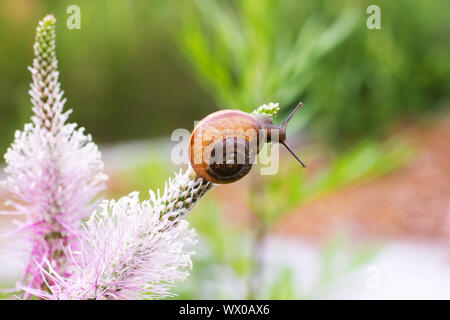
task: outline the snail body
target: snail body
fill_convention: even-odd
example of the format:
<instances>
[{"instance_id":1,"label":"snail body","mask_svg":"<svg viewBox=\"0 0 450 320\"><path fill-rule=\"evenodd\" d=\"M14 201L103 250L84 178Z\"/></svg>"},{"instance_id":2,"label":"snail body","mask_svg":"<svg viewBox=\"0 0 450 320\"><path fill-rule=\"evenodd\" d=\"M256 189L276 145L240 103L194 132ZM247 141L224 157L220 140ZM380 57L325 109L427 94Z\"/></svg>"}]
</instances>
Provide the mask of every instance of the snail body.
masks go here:
<instances>
[{"instance_id":1,"label":"snail body","mask_svg":"<svg viewBox=\"0 0 450 320\"><path fill-rule=\"evenodd\" d=\"M273 137L277 135L278 141L287 147L289 151L293 153L285 143L287 123L295 112L302 106L301 102L281 126L273 125L272 118L266 115L253 115L242 111L229 109L215 112L207 116L199 122L192 132L189 143L189 159L191 166L197 175L213 183L225 184L234 182L247 175L264 143L271 142ZM303 164L294 154L297 159Z\"/></svg>"}]
</instances>

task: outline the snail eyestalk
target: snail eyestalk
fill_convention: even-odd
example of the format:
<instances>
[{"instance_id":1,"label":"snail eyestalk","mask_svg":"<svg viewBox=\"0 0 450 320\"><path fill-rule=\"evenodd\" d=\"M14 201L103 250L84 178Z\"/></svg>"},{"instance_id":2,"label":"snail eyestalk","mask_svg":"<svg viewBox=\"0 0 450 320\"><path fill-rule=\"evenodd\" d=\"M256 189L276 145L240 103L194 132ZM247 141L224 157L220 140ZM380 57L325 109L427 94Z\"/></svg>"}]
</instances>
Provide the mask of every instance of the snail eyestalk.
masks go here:
<instances>
[{"instance_id":1,"label":"snail eyestalk","mask_svg":"<svg viewBox=\"0 0 450 320\"><path fill-rule=\"evenodd\" d=\"M288 123L296 112L300 109L303 104L304 103L300 102L299 103L297 106L285 120L281 126L282 128L286 129Z\"/></svg>"},{"instance_id":2,"label":"snail eyestalk","mask_svg":"<svg viewBox=\"0 0 450 320\"><path fill-rule=\"evenodd\" d=\"M281 137L280 142L294 157L301 164L303 168L306 168L306 166L299 158L294 152L287 144L285 141L286 137L286 131L287 125L295 113L300 109L303 104L301 101L297 106L289 115L285 120L280 127L282 133Z\"/></svg>"},{"instance_id":3,"label":"snail eyestalk","mask_svg":"<svg viewBox=\"0 0 450 320\"><path fill-rule=\"evenodd\" d=\"M281 141L280 143L293 155L296 160L298 160L303 167L304 168L306 168L306 166L299 158L294 152L285 142L286 141Z\"/></svg>"}]
</instances>

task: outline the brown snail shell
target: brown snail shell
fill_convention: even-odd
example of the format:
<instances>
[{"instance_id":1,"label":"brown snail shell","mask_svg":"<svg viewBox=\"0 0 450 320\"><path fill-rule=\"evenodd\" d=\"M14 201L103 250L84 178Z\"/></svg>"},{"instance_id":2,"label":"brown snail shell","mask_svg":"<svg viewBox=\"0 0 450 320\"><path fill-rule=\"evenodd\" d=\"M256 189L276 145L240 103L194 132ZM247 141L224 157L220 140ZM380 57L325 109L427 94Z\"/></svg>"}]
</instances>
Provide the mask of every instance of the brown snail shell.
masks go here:
<instances>
[{"instance_id":1,"label":"brown snail shell","mask_svg":"<svg viewBox=\"0 0 450 320\"><path fill-rule=\"evenodd\" d=\"M301 104L299 105L283 124L282 126L274 126L271 117L264 115L254 115L238 110L224 110L212 113L199 122L192 132L189 143L189 160L192 167L197 175L213 183L220 184L232 183L242 178L249 172L256 157L265 142L270 142L275 129L279 137L279 142L286 146L291 153L292 151L285 143L287 123L295 112L300 108ZM294 156L301 162L295 155Z\"/></svg>"}]
</instances>

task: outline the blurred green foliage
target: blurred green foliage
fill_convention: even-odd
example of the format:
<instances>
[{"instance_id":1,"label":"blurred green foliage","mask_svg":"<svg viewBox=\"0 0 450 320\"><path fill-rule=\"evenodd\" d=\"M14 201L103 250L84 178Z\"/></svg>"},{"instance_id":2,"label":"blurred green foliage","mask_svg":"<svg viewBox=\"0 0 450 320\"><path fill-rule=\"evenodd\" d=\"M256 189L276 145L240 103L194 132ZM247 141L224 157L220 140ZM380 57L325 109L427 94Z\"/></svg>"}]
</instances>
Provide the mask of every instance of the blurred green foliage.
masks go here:
<instances>
[{"instance_id":1,"label":"blurred green foliage","mask_svg":"<svg viewBox=\"0 0 450 320\"><path fill-rule=\"evenodd\" d=\"M31 104L27 93L31 76L26 67L32 64L34 35L37 21L49 13L53 13L57 20L57 55L62 86L68 100L66 107L75 109L70 119L85 127L97 143L144 138L165 135L180 127L191 128L195 119L200 119L214 108L206 92L202 91L184 70L177 51L171 40L170 33L179 31L176 17L184 5L175 1L141 0L132 1L126 0L83 0L74 2L70 0L0 0L0 148L2 155L13 138L14 130L22 128L31 115ZM81 30L69 30L66 26L66 8L74 3L81 7Z\"/></svg>"},{"instance_id":2,"label":"blurred green foliage","mask_svg":"<svg viewBox=\"0 0 450 320\"><path fill-rule=\"evenodd\" d=\"M132 165L132 170L129 167L121 169L115 169L110 178L111 182L107 191L107 197L117 198L129 194L131 190L139 192L139 196L141 200L147 200L149 195L149 190L164 189L164 183L173 173L177 169L170 165L166 158L159 155L161 154L149 152L145 161L140 161L136 164Z\"/></svg>"},{"instance_id":3,"label":"blurred green foliage","mask_svg":"<svg viewBox=\"0 0 450 320\"><path fill-rule=\"evenodd\" d=\"M269 101L279 101L285 110L302 99L305 103L302 114L294 119L299 125L309 125L309 131L331 142L337 146L348 145L363 136L379 134L402 117L417 116L448 105L450 88L450 63L449 20L446 15L450 7L450 2L428 1L375 1L381 8L381 30L369 30L366 26L366 8L374 1L254 1L250 0L230 1L217 1L197 0L195 14L188 12L181 40L181 52L186 55L198 80L221 106L241 108L248 111L256 105Z\"/></svg>"},{"instance_id":4,"label":"blurred green foliage","mask_svg":"<svg viewBox=\"0 0 450 320\"><path fill-rule=\"evenodd\" d=\"M284 105L294 103L311 80L313 69L323 56L327 54L345 39L355 27L357 19L354 11L346 10L342 13L337 12L335 21L329 23L320 19L320 13L304 11L300 2L274 1L254 1L250 0L234 1L196 0L198 14L187 13L181 41L181 49L193 66L199 80L221 105L240 108L250 112L256 106L271 101L277 101Z\"/></svg>"},{"instance_id":5,"label":"blurred green foliage","mask_svg":"<svg viewBox=\"0 0 450 320\"><path fill-rule=\"evenodd\" d=\"M280 101L283 114L300 99L306 103L294 126L308 125L308 132L345 145L356 140L362 135L380 134L400 117L417 116L448 105L450 88L449 23L447 16L450 6L449 1L375 1L381 8L381 30L367 30L366 25L366 7L374 1L359 1L307 0L303 1L247 0L204 1L117 0L77 1L81 9L81 30L68 30L65 25L68 15L65 9L74 2L67 0L0 0L0 149L4 150L11 141L15 129L22 127L31 114L27 92L30 76L26 66L31 65L33 36L36 22L47 13L54 13L58 21L57 46L62 84L68 99L67 107L76 109L70 118L86 127L98 143L165 135L180 127L191 128L193 123L218 107L232 107L247 110L265 102Z\"/></svg>"},{"instance_id":6,"label":"blurred green foliage","mask_svg":"<svg viewBox=\"0 0 450 320\"><path fill-rule=\"evenodd\" d=\"M253 210L258 216L264 226L268 228L293 209L325 194L339 189L350 184L359 182L385 174L405 164L412 156L413 150L406 140L401 137L395 136L382 143L371 140L365 140L346 151L335 154L328 165L308 178L305 170L299 170L299 165L294 161L289 161L289 164L281 164L279 172L275 175L264 177L260 176L252 184L249 202ZM314 154L314 150L304 150L307 154Z\"/></svg>"},{"instance_id":7,"label":"blurred green foliage","mask_svg":"<svg viewBox=\"0 0 450 320\"><path fill-rule=\"evenodd\" d=\"M429 113L449 106L450 98L450 22L447 13L450 9L450 1L417 1L401 0L399 1L358 1L361 12L370 4L378 4L381 9L381 30L368 30L365 26L365 16L345 45L336 48L316 70L316 75L306 93L306 99L314 110L314 115L311 119L311 128L322 137L339 145L347 145L364 136L382 133L403 118L420 118ZM327 15L334 16L334 9L330 5L323 8Z\"/></svg>"}]
</instances>

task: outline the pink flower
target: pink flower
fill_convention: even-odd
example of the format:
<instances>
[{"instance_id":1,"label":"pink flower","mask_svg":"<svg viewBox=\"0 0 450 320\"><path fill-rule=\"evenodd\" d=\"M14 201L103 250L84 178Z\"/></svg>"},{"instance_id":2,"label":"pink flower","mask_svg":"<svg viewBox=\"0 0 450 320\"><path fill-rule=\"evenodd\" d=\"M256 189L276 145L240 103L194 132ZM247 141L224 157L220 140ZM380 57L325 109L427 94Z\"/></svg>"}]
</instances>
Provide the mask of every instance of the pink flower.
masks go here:
<instances>
[{"instance_id":1,"label":"pink flower","mask_svg":"<svg viewBox=\"0 0 450 320\"><path fill-rule=\"evenodd\" d=\"M211 184L201 179L190 179L191 171L177 174L174 179L169 181L162 196L150 192L150 200L140 202L137 191L118 200L104 201L101 205L99 211L94 212L86 224L81 235L83 244L80 251L67 250L74 263L71 277L65 278L51 268L43 269L44 278L50 279L53 285L49 285L50 293L27 289L30 293L45 299L148 299L161 298L173 295L170 291L176 281L181 281L186 278L192 265L191 258L193 252L185 250L185 246L195 243L195 233L184 218L200 198L211 188Z\"/></svg>"},{"instance_id":2,"label":"pink flower","mask_svg":"<svg viewBox=\"0 0 450 320\"><path fill-rule=\"evenodd\" d=\"M67 275L70 262L64 253L64 247L68 245L75 249L78 239L76 235L82 219L86 217L92 212L95 199L99 191L103 189L106 177L103 173L103 163L97 147L91 140L91 136L85 134L83 128L77 128L76 124L66 123L70 111L63 112L65 101L58 81L57 60L55 54L55 18L49 14L38 24L34 48L35 56L31 69L32 81L30 93L33 110L32 123L26 124L23 131L16 131L14 142L5 155L6 165L6 178L1 185L10 193L10 200L6 203L14 209L6 214L25 215L26 221L15 231L24 234L31 243L31 255L22 280L22 284L34 289L45 290L46 286L40 270L47 264L63 275Z\"/></svg>"}]
</instances>

